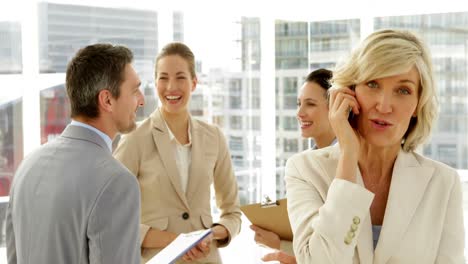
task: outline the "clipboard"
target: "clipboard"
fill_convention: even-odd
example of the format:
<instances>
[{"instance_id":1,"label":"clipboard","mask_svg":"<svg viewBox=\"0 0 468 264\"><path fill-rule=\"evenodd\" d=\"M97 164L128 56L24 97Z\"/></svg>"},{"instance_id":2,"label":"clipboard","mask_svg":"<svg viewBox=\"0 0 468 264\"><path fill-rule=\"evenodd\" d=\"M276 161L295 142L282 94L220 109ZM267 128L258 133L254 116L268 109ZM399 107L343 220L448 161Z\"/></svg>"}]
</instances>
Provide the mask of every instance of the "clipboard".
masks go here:
<instances>
[{"instance_id":1,"label":"clipboard","mask_svg":"<svg viewBox=\"0 0 468 264\"><path fill-rule=\"evenodd\" d=\"M185 233L179 234L175 240L173 241L156 255L147 262L147 264L157 264L166 263L173 264L187 252L210 234L213 232L210 228L205 230L200 230L189 233Z\"/></svg>"},{"instance_id":2,"label":"clipboard","mask_svg":"<svg viewBox=\"0 0 468 264\"><path fill-rule=\"evenodd\" d=\"M287 211L287 199L281 199L276 201L272 201L267 197L265 197L265 202L241 206L241 210L251 223L263 229L271 231L279 235L282 240L292 241L293 235Z\"/></svg>"}]
</instances>

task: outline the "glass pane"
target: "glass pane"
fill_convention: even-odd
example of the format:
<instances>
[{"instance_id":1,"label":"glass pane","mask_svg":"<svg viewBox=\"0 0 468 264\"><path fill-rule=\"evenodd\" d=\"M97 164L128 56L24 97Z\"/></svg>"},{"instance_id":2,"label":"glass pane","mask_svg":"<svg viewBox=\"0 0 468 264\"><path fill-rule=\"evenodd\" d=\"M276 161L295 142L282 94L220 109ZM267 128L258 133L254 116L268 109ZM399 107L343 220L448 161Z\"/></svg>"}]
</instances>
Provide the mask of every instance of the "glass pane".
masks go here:
<instances>
[{"instance_id":1,"label":"glass pane","mask_svg":"<svg viewBox=\"0 0 468 264\"><path fill-rule=\"evenodd\" d=\"M303 69L307 68L308 60L308 46L307 31L308 27L307 22L276 21L275 26L275 51L276 69Z\"/></svg>"},{"instance_id":2,"label":"glass pane","mask_svg":"<svg viewBox=\"0 0 468 264\"><path fill-rule=\"evenodd\" d=\"M190 37L188 27L200 19L197 14L186 13L185 18L187 30L186 42L192 49L199 64L204 66L197 69L198 81L197 90L202 90L203 97L196 100L203 100L203 116L197 116L220 126L226 137L229 147L236 177L238 181L239 195L241 204L257 202L260 196L260 185L259 170L261 163L260 128L261 130L260 101L260 80L259 76L260 62L260 18L234 17L220 17L217 21L220 31L228 33L223 35L207 54L207 43L200 36L200 32ZM201 21L195 32L205 24ZM196 93L193 93L191 105L193 105ZM218 52L215 57L213 52Z\"/></svg>"},{"instance_id":3,"label":"glass pane","mask_svg":"<svg viewBox=\"0 0 468 264\"><path fill-rule=\"evenodd\" d=\"M22 54L21 31L21 25L19 22L11 21L1 21L0 24L0 74L17 74L22 72Z\"/></svg>"},{"instance_id":4,"label":"glass pane","mask_svg":"<svg viewBox=\"0 0 468 264\"><path fill-rule=\"evenodd\" d=\"M71 121L70 114L70 106L68 98L66 94L65 85L63 84L55 86L42 90L40 93L41 133L41 145L60 135L65 128ZM145 91L145 104L147 107L138 109L137 116L137 120L142 120L151 114L148 107L151 106L154 108L156 104L155 98L153 94L153 89L148 82L142 89ZM117 138L113 144L117 144L118 140Z\"/></svg>"},{"instance_id":5,"label":"glass pane","mask_svg":"<svg viewBox=\"0 0 468 264\"><path fill-rule=\"evenodd\" d=\"M106 42L126 45L134 52L136 69L143 75L145 80L151 80L153 60L158 49L157 34L158 17L157 12L153 11L124 8L109 8L40 2L38 7L39 35L39 56L41 73L58 72L65 72L67 63L79 48L95 42Z\"/></svg>"},{"instance_id":6,"label":"glass pane","mask_svg":"<svg viewBox=\"0 0 468 264\"><path fill-rule=\"evenodd\" d=\"M144 108L139 109L136 119L141 120L150 115L157 106L153 77L154 59L158 49L158 41L157 32L158 19L157 12L153 11L124 8L110 8L41 2L38 4L39 40L40 73L64 73L68 62L74 55L78 49L90 44L98 42L106 42L114 44L123 44L130 48L134 54L134 66L142 82L141 88L146 98ZM41 142L43 143L60 134L70 120L66 94L63 84L46 89L41 92ZM174 14L174 34L177 34L178 38L183 39L183 13ZM126 23L122 27L122 21ZM197 104L195 98L195 108Z\"/></svg>"},{"instance_id":7,"label":"glass pane","mask_svg":"<svg viewBox=\"0 0 468 264\"><path fill-rule=\"evenodd\" d=\"M38 3L39 65L41 73L64 73L68 62L74 55L78 49L93 43L102 42L125 45L131 49L134 54L134 66L141 79L145 95L154 97L153 67L155 55L158 50L158 16L156 11L140 10L132 8L110 8L42 2ZM155 99L150 99L139 114L139 119L152 112L156 104ZM183 35L179 32L181 21L174 21L174 25L179 28L173 32L183 39ZM182 19L181 15L174 15L174 19Z\"/></svg>"},{"instance_id":8,"label":"glass pane","mask_svg":"<svg viewBox=\"0 0 468 264\"><path fill-rule=\"evenodd\" d=\"M246 71L259 70L260 68L260 60L261 56L260 43L260 18L254 18L242 17L241 21L242 29L242 35L240 40L242 44L242 70Z\"/></svg>"},{"instance_id":9,"label":"glass pane","mask_svg":"<svg viewBox=\"0 0 468 264\"><path fill-rule=\"evenodd\" d=\"M184 20L183 13L181 12L174 12L173 15L173 40L176 41L183 42L184 40Z\"/></svg>"},{"instance_id":10,"label":"glass pane","mask_svg":"<svg viewBox=\"0 0 468 264\"><path fill-rule=\"evenodd\" d=\"M5 247L5 234L4 230L5 222L5 214L7 206L7 200L9 193L13 177L16 170L23 158L23 140L22 117L22 99L17 99L15 100L0 104L0 247Z\"/></svg>"},{"instance_id":11,"label":"glass pane","mask_svg":"<svg viewBox=\"0 0 468 264\"><path fill-rule=\"evenodd\" d=\"M70 107L68 97L67 98L64 85L59 85L40 91L40 101L41 123L41 145L53 139L61 134L64 129L70 122Z\"/></svg>"},{"instance_id":12,"label":"glass pane","mask_svg":"<svg viewBox=\"0 0 468 264\"><path fill-rule=\"evenodd\" d=\"M0 196L8 196L9 194L10 182L16 170L23 158L23 140L22 117L22 99L17 99L6 103L0 104Z\"/></svg>"}]
</instances>

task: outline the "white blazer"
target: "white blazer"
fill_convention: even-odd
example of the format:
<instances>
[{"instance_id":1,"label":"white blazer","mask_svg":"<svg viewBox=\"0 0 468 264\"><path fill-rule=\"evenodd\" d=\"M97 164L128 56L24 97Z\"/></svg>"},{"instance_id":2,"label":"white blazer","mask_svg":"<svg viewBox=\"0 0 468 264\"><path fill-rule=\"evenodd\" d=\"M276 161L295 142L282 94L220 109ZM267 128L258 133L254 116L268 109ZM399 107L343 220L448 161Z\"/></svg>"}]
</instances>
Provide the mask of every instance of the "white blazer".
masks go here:
<instances>
[{"instance_id":1,"label":"white blazer","mask_svg":"<svg viewBox=\"0 0 468 264\"><path fill-rule=\"evenodd\" d=\"M365 264L404 263L464 263L464 235L462 193L459 177L455 170L441 163L431 160L413 152L400 151L394 165L386 210L379 240L374 252L369 208L375 195L363 187L362 175L357 170L357 184L344 180L334 179L339 156L339 145L322 149L305 151L295 155L287 161L285 174L288 202L288 212L294 236L293 246L298 263L361 263Z\"/></svg>"}]
</instances>

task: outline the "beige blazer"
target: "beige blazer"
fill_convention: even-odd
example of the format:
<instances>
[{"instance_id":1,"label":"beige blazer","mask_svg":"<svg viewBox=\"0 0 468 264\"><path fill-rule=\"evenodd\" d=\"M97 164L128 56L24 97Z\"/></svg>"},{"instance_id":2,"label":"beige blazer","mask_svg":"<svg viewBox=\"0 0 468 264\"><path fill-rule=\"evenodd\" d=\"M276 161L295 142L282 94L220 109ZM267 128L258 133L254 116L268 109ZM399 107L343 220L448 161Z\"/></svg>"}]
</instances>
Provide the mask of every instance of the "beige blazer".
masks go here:
<instances>
[{"instance_id":1,"label":"beige blazer","mask_svg":"<svg viewBox=\"0 0 468 264\"><path fill-rule=\"evenodd\" d=\"M123 137L114 153L115 158L122 162L137 177L141 191L141 219L140 234L142 242L150 227L176 233L185 233L201 229L207 229L213 226L210 203L210 186L214 184L217 208L222 212L218 223L226 227L230 235L228 239L222 243L212 243L211 254L200 262L207 263L221 263L217 247L227 246L233 237L239 233L241 224L237 182L234 175L230 156L224 136L218 127L206 123L192 118L190 120L192 148L191 152L192 158L186 194L183 191L173 149L171 145L167 127L158 109L141 123L135 131ZM161 250L144 248L142 252L142 261L146 262Z\"/></svg>"},{"instance_id":2,"label":"beige blazer","mask_svg":"<svg viewBox=\"0 0 468 264\"><path fill-rule=\"evenodd\" d=\"M413 152L400 151L394 165L390 190L380 237L374 252L369 210L374 194L364 188L361 173L357 171L357 184L344 180L334 179L339 155L339 145L322 149L303 152L295 155L287 161L285 174L288 202L288 212L294 235L293 246L298 263L354 263L373 264L396 263L400 264L429 263L464 263L464 234L461 184L457 172L444 164L431 160Z\"/></svg>"}]
</instances>

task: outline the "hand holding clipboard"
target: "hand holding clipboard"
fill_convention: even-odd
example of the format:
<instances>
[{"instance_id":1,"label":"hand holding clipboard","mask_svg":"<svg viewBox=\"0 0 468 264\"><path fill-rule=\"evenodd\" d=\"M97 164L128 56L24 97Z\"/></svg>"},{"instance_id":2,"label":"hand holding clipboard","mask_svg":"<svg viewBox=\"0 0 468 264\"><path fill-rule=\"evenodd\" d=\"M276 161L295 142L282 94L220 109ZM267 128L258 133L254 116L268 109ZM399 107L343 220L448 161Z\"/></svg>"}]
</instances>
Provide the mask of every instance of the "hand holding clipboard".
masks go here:
<instances>
[{"instance_id":1,"label":"hand holding clipboard","mask_svg":"<svg viewBox=\"0 0 468 264\"><path fill-rule=\"evenodd\" d=\"M205 238L213 232L210 228L206 230L200 230L189 233L178 234L179 236L155 256L146 263L149 264L164 264L175 263L175 261L183 256L187 252L194 247Z\"/></svg>"},{"instance_id":2,"label":"hand holding clipboard","mask_svg":"<svg viewBox=\"0 0 468 264\"><path fill-rule=\"evenodd\" d=\"M288 216L287 209L287 199L281 199L276 201L272 201L267 196L262 203L251 204L249 205L241 206L241 210L252 223L253 224L259 227L273 232L279 235L282 240L287 240L292 241L293 236Z\"/></svg>"}]
</instances>

